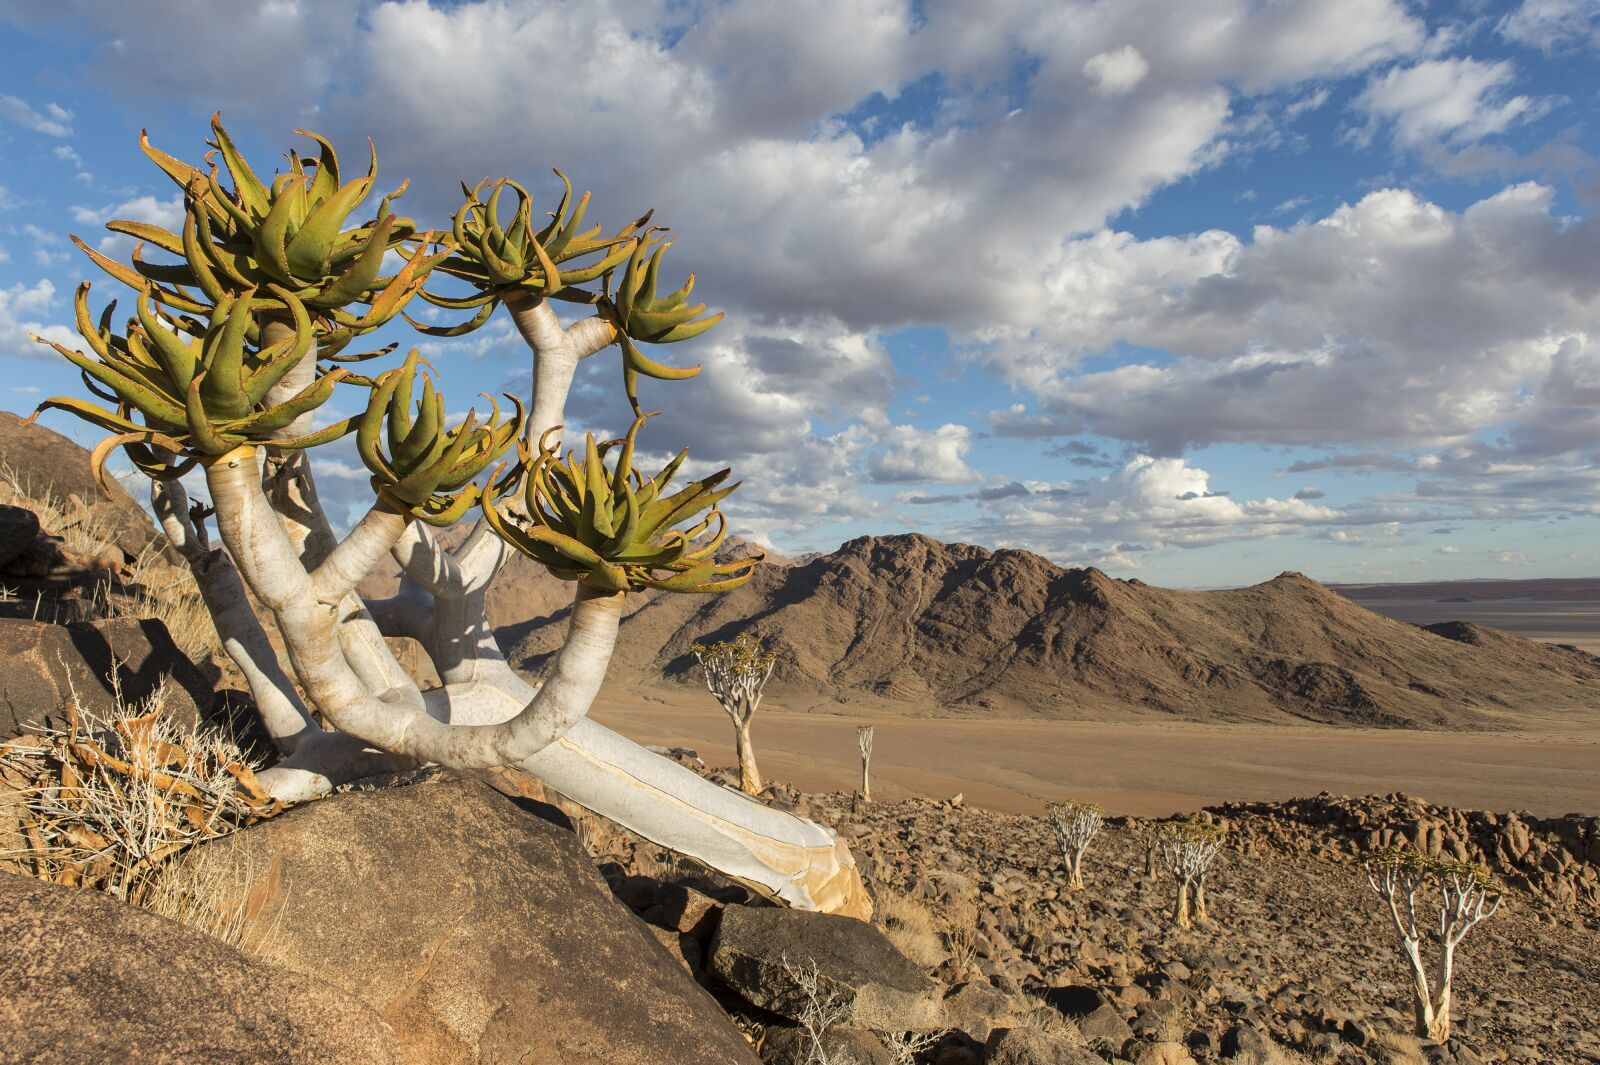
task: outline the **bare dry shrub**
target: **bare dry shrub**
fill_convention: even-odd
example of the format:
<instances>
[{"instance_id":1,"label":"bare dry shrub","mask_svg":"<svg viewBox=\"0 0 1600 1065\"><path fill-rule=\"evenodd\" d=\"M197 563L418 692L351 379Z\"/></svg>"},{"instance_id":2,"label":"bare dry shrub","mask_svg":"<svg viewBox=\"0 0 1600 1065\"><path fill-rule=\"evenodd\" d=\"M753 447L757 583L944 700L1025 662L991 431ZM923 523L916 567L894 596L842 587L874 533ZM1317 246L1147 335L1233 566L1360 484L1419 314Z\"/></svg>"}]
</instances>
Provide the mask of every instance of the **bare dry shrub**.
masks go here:
<instances>
[{"instance_id":1,"label":"bare dry shrub","mask_svg":"<svg viewBox=\"0 0 1600 1065\"><path fill-rule=\"evenodd\" d=\"M255 779L255 767L231 737L214 729L182 727L163 713L164 685L139 705L128 707L117 689L115 711L104 721L73 700L64 726L46 726L38 733L0 745L0 787L11 792L7 808L16 819L15 836L1 856L35 878L61 884L95 887L138 905L162 864L192 844L231 832L282 810Z\"/></svg>"},{"instance_id":2,"label":"bare dry shrub","mask_svg":"<svg viewBox=\"0 0 1600 1065\"><path fill-rule=\"evenodd\" d=\"M905 956L919 966L931 970L936 969L948 959L934 914L923 904L907 895L894 892L882 892L878 899L873 918L893 945Z\"/></svg>"},{"instance_id":3,"label":"bare dry shrub","mask_svg":"<svg viewBox=\"0 0 1600 1065\"><path fill-rule=\"evenodd\" d=\"M878 1032L879 1039L892 1056L895 1065L917 1065L918 1058L932 1049L943 1038L944 1032Z\"/></svg>"},{"instance_id":4,"label":"bare dry shrub","mask_svg":"<svg viewBox=\"0 0 1600 1065\"><path fill-rule=\"evenodd\" d=\"M815 961L800 963L784 958L781 963L783 971L805 998L795 1018L805 1037L807 1055L805 1065L858 1065L855 1056L847 1051L830 1048L828 1036L850 1015L851 1003L843 996L826 988Z\"/></svg>"},{"instance_id":5,"label":"bare dry shrub","mask_svg":"<svg viewBox=\"0 0 1600 1065\"><path fill-rule=\"evenodd\" d=\"M957 979L967 979L976 969L978 931L978 909L976 903L964 898L955 900L948 904L943 915L944 927L943 936L946 949L950 957L953 974Z\"/></svg>"}]
</instances>

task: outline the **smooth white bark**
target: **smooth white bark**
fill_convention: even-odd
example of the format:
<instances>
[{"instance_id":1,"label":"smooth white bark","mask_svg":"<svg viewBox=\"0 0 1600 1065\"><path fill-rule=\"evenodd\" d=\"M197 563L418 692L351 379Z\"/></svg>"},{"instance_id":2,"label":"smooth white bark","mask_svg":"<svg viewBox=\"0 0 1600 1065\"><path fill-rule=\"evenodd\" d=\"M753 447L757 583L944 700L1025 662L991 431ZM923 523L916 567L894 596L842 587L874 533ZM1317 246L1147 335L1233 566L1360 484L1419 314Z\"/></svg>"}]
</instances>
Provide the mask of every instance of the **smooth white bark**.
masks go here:
<instances>
[{"instance_id":1,"label":"smooth white bark","mask_svg":"<svg viewBox=\"0 0 1600 1065\"><path fill-rule=\"evenodd\" d=\"M832 830L749 799L741 793L717 785L586 718L576 723L560 740L515 765L573 801L645 837L797 907L867 917L872 907L847 846ZM466 689L442 688L425 693L432 715L445 720L477 722L516 711L535 689L508 671L503 687L480 685Z\"/></svg>"},{"instance_id":2,"label":"smooth white bark","mask_svg":"<svg viewBox=\"0 0 1600 1065\"><path fill-rule=\"evenodd\" d=\"M623 596L578 586L565 643L557 656L553 676L515 716L494 725L452 726L427 716L412 684L398 691L368 692L346 658L338 636L342 596L317 597L316 581L306 573L254 476L254 448L240 448L207 465L207 478L217 510L219 531L247 584L276 619L297 677L327 719L341 730L387 751L455 767L484 767L516 763L551 742L586 713L602 681L614 645Z\"/></svg>"}]
</instances>

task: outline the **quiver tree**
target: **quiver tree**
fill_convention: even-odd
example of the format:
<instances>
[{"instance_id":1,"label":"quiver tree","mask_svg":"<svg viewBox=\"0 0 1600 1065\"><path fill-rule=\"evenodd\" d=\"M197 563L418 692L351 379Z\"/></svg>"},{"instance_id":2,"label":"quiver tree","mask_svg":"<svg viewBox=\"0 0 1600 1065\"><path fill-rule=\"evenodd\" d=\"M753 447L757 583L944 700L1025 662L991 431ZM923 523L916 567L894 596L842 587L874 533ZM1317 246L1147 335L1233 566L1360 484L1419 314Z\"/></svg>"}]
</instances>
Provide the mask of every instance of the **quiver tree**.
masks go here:
<instances>
[{"instance_id":1,"label":"quiver tree","mask_svg":"<svg viewBox=\"0 0 1600 1065\"><path fill-rule=\"evenodd\" d=\"M188 561L225 649L247 680L261 720L283 756L258 779L275 801L303 801L360 777L419 764L516 768L644 836L796 906L863 915L871 910L848 850L829 829L734 795L586 719L612 653L626 596L640 588L711 594L743 583L760 559L719 562L727 470L673 489L683 453L649 476L633 466L640 416L622 440L595 440L560 457L560 433L575 367L613 346L621 350L624 389L636 412L639 376L679 380L698 371L659 364L640 349L690 339L721 319L689 300L694 280L658 295L665 243L646 215L612 232L583 224L590 197L565 194L545 225L535 226L529 194L508 179L471 188L449 226L430 230L390 210L405 184L380 200L370 220L351 222L376 187L376 151L364 175L347 181L331 144L315 135L316 159L289 154L287 171L261 180L214 117L212 143L225 169L189 165L141 140L144 151L182 190L182 232L121 220L108 226L139 241L126 264L76 243L132 295L133 316L118 325L114 304L93 315L86 282L75 293L76 324L88 351L54 345L79 370L92 397L46 400L110 433L91 453L98 477L117 448L152 481L152 507L171 544ZM472 331L503 304L532 355L531 395L449 425L438 373L414 352L398 366L356 373L398 345L355 352L356 340L399 318L414 299L475 312L460 325L416 328L444 338ZM531 686L508 667L484 614L486 591L512 552L525 553L574 586L565 640L543 684ZM311 453L349 434L371 478L372 504L346 536L338 536L319 502ZM415 637L443 683L424 692L389 651L384 636ZM404 571L398 595L367 603L355 588L388 555ZM433 530L468 520L473 528L448 550ZM201 477L211 499L191 503L182 475ZM282 634L286 666L267 637L269 622ZM340 419L318 415L332 408L360 412ZM450 277L465 293L435 287ZM580 310L564 322L557 304Z\"/></svg>"},{"instance_id":2,"label":"quiver tree","mask_svg":"<svg viewBox=\"0 0 1600 1065\"><path fill-rule=\"evenodd\" d=\"M1221 847L1223 833L1219 826L1205 821L1191 819L1164 823L1158 829L1162 856L1169 873L1173 876L1177 890L1171 918L1179 929L1189 929L1196 923L1209 923L1205 889L1205 878Z\"/></svg>"},{"instance_id":3,"label":"quiver tree","mask_svg":"<svg viewBox=\"0 0 1600 1065\"><path fill-rule=\"evenodd\" d=\"M874 732L874 726L859 726L857 730L859 751L861 755L862 767L861 798L865 802L871 802L870 771L870 764L873 750Z\"/></svg>"},{"instance_id":4,"label":"quiver tree","mask_svg":"<svg viewBox=\"0 0 1600 1065\"><path fill-rule=\"evenodd\" d=\"M1067 867L1069 888L1076 890L1084 887L1081 869L1083 855L1103 826L1103 811L1098 805L1091 803L1068 802L1049 805L1048 811Z\"/></svg>"},{"instance_id":5,"label":"quiver tree","mask_svg":"<svg viewBox=\"0 0 1600 1065\"><path fill-rule=\"evenodd\" d=\"M1138 842L1143 854L1143 876L1146 880L1154 878L1158 871L1158 860L1161 853L1162 832L1160 823L1130 818L1127 825Z\"/></svg>"},{"instance_id":6,"label":"quiver tree","mask_svg":"<svg viewBox=\"0 0 1600 1065\"><path fill-rule=\"evenodd\" d=\"M1442 1044L1450 1038L1452 1022L1452 987L1454 952L1470 929L1497 911L1504 896L1503 888L1478 865L1448 860L1432 859L1405 848L1387 848L1362 859L1370 887L1387 905L1411 973L1416 1036ZM1439 891L1437 923L1425 919L1419 924L1418 896L1433 886ZM1429 925L1436 932L1438 959L1431 982L1422 952L1422 940Z\"/></svg>"},{"instance_id":7,"label":"quiver tree","mask_svg":"<svg viewBox=\"0 0 1600 1065\"><path fill-rule=\"evenodd\" d=\"M733 722L741 790L750 795L758 795L763 787L750 736L751 721L777 661L777 653L766 650L758 638L749 633L742 633L730 641L692 645L691 650L700 664L706 686Z\"/></svg>"}]
</instances>

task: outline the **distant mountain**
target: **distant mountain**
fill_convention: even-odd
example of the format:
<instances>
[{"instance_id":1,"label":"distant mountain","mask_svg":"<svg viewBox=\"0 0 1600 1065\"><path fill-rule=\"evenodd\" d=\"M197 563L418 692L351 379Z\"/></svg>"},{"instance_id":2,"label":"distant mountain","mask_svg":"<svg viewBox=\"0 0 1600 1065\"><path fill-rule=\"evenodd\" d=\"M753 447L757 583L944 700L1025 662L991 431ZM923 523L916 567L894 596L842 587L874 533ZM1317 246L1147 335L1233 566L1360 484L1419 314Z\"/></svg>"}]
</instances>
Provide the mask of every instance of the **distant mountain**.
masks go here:
<instances>
[{"instance_id":1,"label":"distant mountain","mask_svg":"<svg viewBox=\"0 0 1600 1065\"><path fill-rule=\"evenodd\" d=\"M1413 600L1455 602L1467 602L1518 599L1546 601L1600 601L1600 577L1583 578L1489 579L1377 584L1329 584L1330 589L1357 602L1376 600Z\"/></svg>"},{"instance_id":2,"label":"distant mountain","mask_svg":"<svg viewBox=\"0 0 1600 1065\"><path fill-rule=\"evenodd\" d=\"M910 713L943 712L1101 720L1156 715L1202 720L1245 722L1311 721L1356 726L1453 728L1515 727L1533 715L1588 712L1600 722L1600 658L1569 648L1533 643L1474 625L1419 627L1380 617L1301 574L1289 573L1254 587L1220 591L1179 591L1111 578L1096 569L1064 569L1026 551L986 549L909 534L859 538L828 554L762 568L746 587L717 596L633 595L609 681L631 687L699 683L689 645L755 628L781 656L772 691L793 708L840 702L880 704ZM570 589L519 559L503 575L491 599L491 619L515 666L537 674L559 646Z\"/></svg>"}]
</instances>

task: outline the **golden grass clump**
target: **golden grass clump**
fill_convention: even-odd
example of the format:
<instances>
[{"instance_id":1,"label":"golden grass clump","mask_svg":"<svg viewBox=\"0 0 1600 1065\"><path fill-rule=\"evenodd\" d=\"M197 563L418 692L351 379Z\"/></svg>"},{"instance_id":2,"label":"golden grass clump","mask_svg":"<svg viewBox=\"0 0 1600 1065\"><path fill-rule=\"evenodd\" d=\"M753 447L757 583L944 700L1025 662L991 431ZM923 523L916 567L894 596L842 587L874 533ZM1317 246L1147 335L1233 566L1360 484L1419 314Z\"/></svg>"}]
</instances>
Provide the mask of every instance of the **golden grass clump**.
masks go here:
<instances>
[{"instance_id":1,"label":"golden grass clump","mask_svg":"<svg viewBox=\"0 0 1600 1065\"><path fill-rule=\"evenodd\" d=\"M938 924L932 913L926 906L905 894L885 891L879 895L873 917L874 923L878 924L889 941L907 958L922 968L934 970L947 961L949 956L942 941Z\"/></svg>"},{"instance_id":2,"label":"golden grass clump","mask_svg":"<svg viewBox=\"0 0 1600 1065\"><path fill-rule=\"evenodd\" d=\"M246 851L225 845L209 846L201 844L192 848L179 860L162 863L146 885L139 903L146 909L199 930L256 958L270 958L287 900L283 888L282 865L275 857L269 865Z\"/></svg>"}]
</instances>

